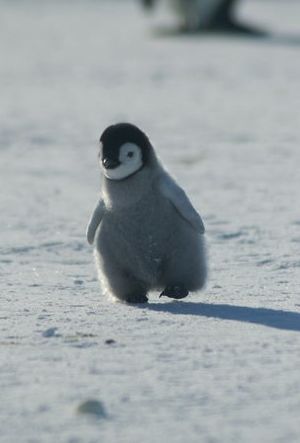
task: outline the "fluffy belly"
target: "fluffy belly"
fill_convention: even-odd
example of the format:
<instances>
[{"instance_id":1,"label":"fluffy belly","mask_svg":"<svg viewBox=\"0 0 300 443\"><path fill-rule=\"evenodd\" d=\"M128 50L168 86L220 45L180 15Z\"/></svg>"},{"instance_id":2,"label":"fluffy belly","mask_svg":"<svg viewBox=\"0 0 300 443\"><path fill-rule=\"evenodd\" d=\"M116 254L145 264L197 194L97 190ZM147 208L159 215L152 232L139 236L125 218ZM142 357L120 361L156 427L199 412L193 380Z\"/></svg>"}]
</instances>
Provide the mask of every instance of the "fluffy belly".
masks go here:
<instances>
[{"instance_id":1,"label":"fluffy belly","mask_svg":"<svg viewBox=\"0 0 300 443\"><path fill-rule=\"evenodd\" d=\"M167 253L168 247L172 242L172 237L174 234L174 227L169 216L165 213L160 215L155 211L148 210L147 215L141 211L135 211L131 214L126 210L126 214L108 215L103 221L100 227L98 237L98 250L104 261L109 260L115 262L120 269L133 275L139 279L154 286L158 280L162 271L163 263Z\"/></svg>"}]
</instances>

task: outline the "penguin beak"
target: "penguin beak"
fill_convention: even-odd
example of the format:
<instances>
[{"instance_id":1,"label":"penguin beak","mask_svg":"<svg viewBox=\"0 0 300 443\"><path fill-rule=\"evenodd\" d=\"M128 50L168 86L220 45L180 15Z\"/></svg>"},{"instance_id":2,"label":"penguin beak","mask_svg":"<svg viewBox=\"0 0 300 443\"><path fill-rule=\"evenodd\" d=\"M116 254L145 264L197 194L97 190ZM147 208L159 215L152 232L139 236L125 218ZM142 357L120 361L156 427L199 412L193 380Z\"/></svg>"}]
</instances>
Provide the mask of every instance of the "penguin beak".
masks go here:
<instances>
[{"instance_id":1,"label":"penguin beak","mask_svg":"<svg viewBox=\"0 0 300 443\"><path fill-rule=\"evenodd\" d=\"M113 169L120 165L120 162L117 160L110 158L107 157L102 159L102 163L105 169Z\"/></svg>"}]
</instances>

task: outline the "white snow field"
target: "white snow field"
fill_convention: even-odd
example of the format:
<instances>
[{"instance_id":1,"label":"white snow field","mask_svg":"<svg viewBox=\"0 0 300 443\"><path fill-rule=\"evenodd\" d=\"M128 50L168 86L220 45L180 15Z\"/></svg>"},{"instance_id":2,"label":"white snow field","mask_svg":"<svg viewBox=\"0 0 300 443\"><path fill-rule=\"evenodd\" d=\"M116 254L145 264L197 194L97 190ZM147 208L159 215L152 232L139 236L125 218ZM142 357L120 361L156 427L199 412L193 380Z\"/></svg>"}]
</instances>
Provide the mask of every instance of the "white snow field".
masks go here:
<instances>
[{"instance_id":1,"label":"white snow field","mask_svg":"<svg viewBox=\"0 0 300 443\"><path fill-rule=\"evenodd\" d=\"M264 442L289 443L300 442L300 210L299 206L300 184L300 1L244 1L239 15L273 32L275 36L265 39L222 36L164 36L154 30L169 17L146 18L134 1L0 1L0 201L1 233L0 256L0 393L0 443L127 443L186 442L233 443ZM99 195L98 138L108 123L128 120L141 126L150 136L165 166L186 190L205 221L210 273L206 289L181 301L158 298L158 293L151 293L149 306L135 307L109 301L101 294L93 259L93 252L85 238L86 224ZM97 407L82 404L90 399L99 402Z\"/></svg>"}]
</instances>

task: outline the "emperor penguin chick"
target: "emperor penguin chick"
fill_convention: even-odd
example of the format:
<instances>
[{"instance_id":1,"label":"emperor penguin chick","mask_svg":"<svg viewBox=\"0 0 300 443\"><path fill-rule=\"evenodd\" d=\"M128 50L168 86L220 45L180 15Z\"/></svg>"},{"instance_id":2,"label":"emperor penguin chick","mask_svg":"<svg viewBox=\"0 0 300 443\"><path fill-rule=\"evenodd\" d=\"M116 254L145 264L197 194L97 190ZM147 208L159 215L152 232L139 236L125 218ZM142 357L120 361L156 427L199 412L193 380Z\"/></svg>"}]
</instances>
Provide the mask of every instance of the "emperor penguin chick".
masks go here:
<instances>
[{"instance_id":1,"label":"emperor penguin chick","mask_svg":"<svg viewBox=\"0 0 300 443\"><path fill-rule=\"evenodd\" d=\"M186 297L189 292L202 288L206 279L206 263L204 241L204 226L201 218L192 205L185 193L162 167L148 138L138 127L128 123L121 123L107 127L101 136L99 160L103 173L102 196L93 213L87 228L87 239L91 245L95 240L95 253L100 279L111 294L121 301L132 303L144 303L148 301L147 294L149 290L160 290L162 296L178 299Z\"/></svg>"}]
</instances>

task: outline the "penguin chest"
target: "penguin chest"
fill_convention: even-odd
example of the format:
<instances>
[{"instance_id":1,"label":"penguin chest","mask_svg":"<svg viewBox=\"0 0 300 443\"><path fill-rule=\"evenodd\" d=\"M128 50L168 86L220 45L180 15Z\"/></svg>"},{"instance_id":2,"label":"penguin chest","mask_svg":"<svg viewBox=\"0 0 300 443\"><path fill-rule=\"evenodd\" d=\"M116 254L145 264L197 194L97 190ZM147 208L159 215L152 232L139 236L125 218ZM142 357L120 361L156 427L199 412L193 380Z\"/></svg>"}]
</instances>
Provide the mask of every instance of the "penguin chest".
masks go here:
<instances>
[{"instance_id":1,"label":"penguin chest","mask_svg":"<svg viewBox=\"0 0 300 443\"><path fill-rule=\"evenodd\" d=\"M165 245L168 240L169 234L165 221L159 208L159 202L154 202L146 207L143 205L133 208L132 212L129 216L123 217L120 224L120 228L122 232L122 238L128 249L129 253L134 255L150 269L157 272L162 261L165 249Z\"/></svg>"},{"instance_id":2,"label":"penguin chest","mask_svg":"<svg viewBox=\"0 0 300 443\"><path fill-rule=\"evenodd\" d=\"M122 264L125 269L134 273L137 277L147 281L156 281L160 274L166 249L172 234L168 218L166 205L161 202L159 198L153 198L149 197L141 202L106 218L107 226L113 234L114 241L111 242L111 246L117 254L117 258L122 260Z\"/></svg>"}]
</instances>

